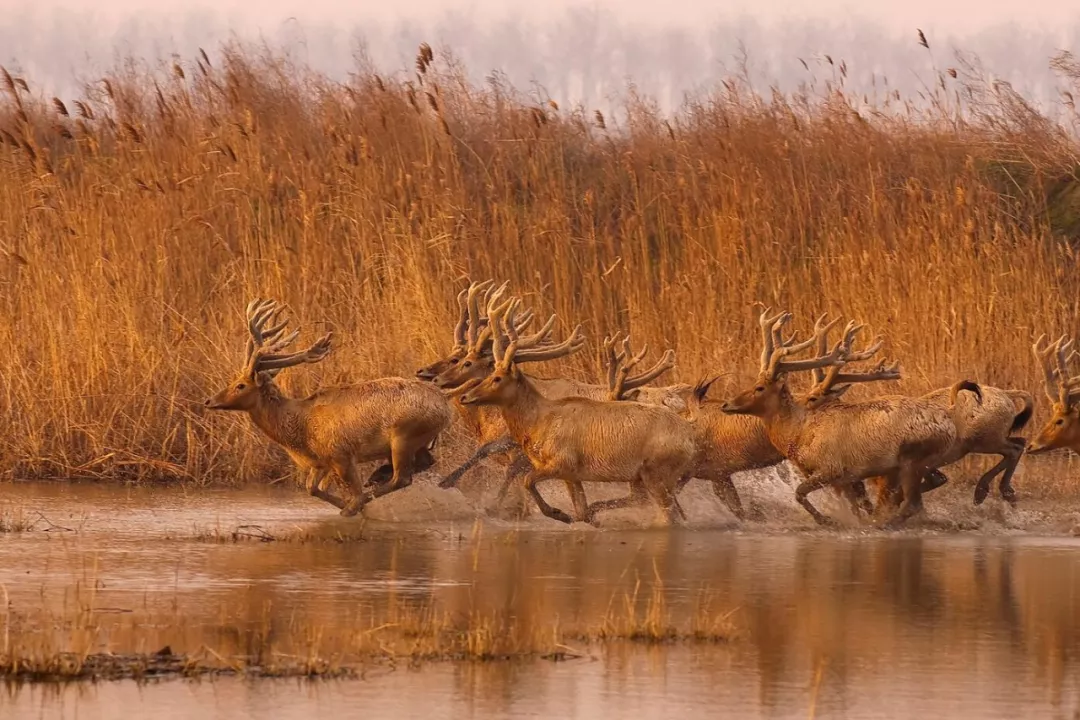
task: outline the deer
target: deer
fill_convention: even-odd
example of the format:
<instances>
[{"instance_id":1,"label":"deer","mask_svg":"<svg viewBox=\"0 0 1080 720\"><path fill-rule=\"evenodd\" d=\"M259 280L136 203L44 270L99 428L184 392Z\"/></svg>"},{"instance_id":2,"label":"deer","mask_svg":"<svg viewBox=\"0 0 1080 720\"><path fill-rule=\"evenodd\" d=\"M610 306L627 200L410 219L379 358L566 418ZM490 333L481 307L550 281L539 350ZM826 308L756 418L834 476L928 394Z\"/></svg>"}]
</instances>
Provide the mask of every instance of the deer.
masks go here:
<instances>
[{"instance_id":1,"label":"deer","mask_svg":"<svg viewBox=\"0 0 1080 720\"><path fill-rule=\"evenodd\" d=\"M467 383L483 379L494 370L492 328L487 316L481 315L479 300L484 298L489 316L499 304L507 283L489 294L480 295L493 284L490 280L473 284L459 295L460 315L455 331L455 348L451 356L418 371L418 376L429 377L432 370L441 369L431 382L454 396L459 395ZM440 482L441 488L453 487L465 473L485 458L492 456L509 466L497 497L501 500L517 478L525 476L531 466L509 434L498 410L483 406L464 406L455 398L455 406L481 444L472 456ZM690 388L687 384L663 388L643 387L674 366L674 351L668 351L656 364L643 372L620 378L620 398L678 407L685 405L683 397ZM617 372L613 347L620 341L621 335L604 341L608 360L608 387L565 378L528 377L546 397L555 398L576 396L603 399L609 395ZM550 358L561 356L563 348L547 343L556 318L554 314L536 334L519 338L519 349L555 349ZM573 502L575 519L588 521L591 517L582 485L567 479L567 488ZM515 317L512 322L520 334L532 314L527 312ZM532 361L549 359L544 352L532 352ZM647 345L630 366L636 365L648 351ZM580 343L585 339L572 337L565 342Z\"/></svg>"},{"instance_id":2,"label":"deer","mask_svg":"<svg viewBox=\"0 0 1080 720\"><path fill-rule=\"evenodd\" d=\"M1016 496L1011 481L1024 450L1025 439L1012 436L1024 427L1032 416L1034 401L1031 394L1022 390L1010 390L962 381L956 385L937 389L921 396L922 400L950 409L957 425L957 440L942 466L950 464L970 454L998 454L1003 458L981 476L975 486L973 501L976 506L982 504L988 495L993 480L1000 472L999 497L1015 506ZM872 373L848 376L840 372L840 366L814 370L816 382L803 400L808 408L815 409L836 401L857 382L886 379L899 379L899 364L888 367L882 363ZM894 505L899 501L894 488L888 489L885 478L874 478L867 482L877 487L879 504L884 500ZM932 470L924 480L921 492L926 493L945 484L948 478L939 470ZM851 356L847 361L852 362L868 359L879 349L884 341L880 338L866 353ZM818 353L825 352L826 337L822 335L819 339ZM971 395L959 395L963 389L972 390Z\"/></svg>"},{"instance_id":3,"label":"deer","mask_svg":"<svg viewBox=\"0 0 1080 720\"><path fill-rule=\"evenodd\" d=\"M414 473L429 469L436 463L432 452L435 442L452 421L452 410L442 393L426 383L398 377L386 377L346 386L323 389L305 398L289 398L273 383L277 374L285 368L321 362L330 353L332 333L327 333L305 350L291 353L283 352L299 337L299 328L286 335L288 320L278 302L256 298L246 308L249 336L242 368L233 381L203 404L210 410L246 412L258 429L285 450L296 465L307 472L306 487L309 493L338 507L343 516L354 516L369 501L410 485ZM331 472L352 491L352 498L346 502L328 493L324 484ZM367 490L357 474L356 463L388 460L371 474Z\"/></svg>"},{"instance_id":4,"label":"deer","mask_svg":"<svg viewBox=\"0 0 1080 720\"><path fill-rule=\"evenodd\" d=\"M941 465L956 440L956 426L949 409L921 399L903 397L826 405L813 411L794 397L787 384L788 374L843 366L847 361L867 354L853 351L851 345L862 326L850 321L841 340L828 352L805 360L786 359L820 343L820 336L836 326L840 319L826 323L823 315L815 326L814 336L802 342L782 338L782 328L793 316L785 312L770 317L768 308L759 316L763 345L758 380L754 387L733 397L722 405L724 412L757 416L763 420L772 444L785 455L806 479L796 488L796 500L820 526L836 524L816 509L807 497L813 491L826 486L841 487L875 476L893 477L903 490L903 502L885 527L900 525L922 509L921 486L923 475ZM896 366L860 374L835 372L834 382L850 383L892 377L900 371Z\"/></svg>"},{"instance_id":5,"label":"deer","mask_svg":"<svg viewBox=\"0 0 1080 720\"><path fill-rule=\"evenodd\" d=\"M485 359L490 358L493 343L489 317L480 313L481 300L487 304L489 312L496 306L508 286L506 282L493 292L491 280L473 283L458 295L459 319L454 331L455 341L451 353L445 358L416 372L418 377L429 380L437 387L446 391L463 422L481 444L470 458L439 482L441 488L453 488L467 471L486 458L491 457L507 466L504 483L498 494L500 502L516 477L523 477L530 467L527 460L510 436L498 410L488 407L463 405L459 400L463 384L473 377L483 377L475 373L481 368L490 369ZM554 314L538 332L520 339L519 347L539 350L547 344L556 319ZM578 518L584 518L587 511L587 502L580 484L567 484ZM527 311L515 319L515 329L520 333L532 318L532 311ZM579 344L585 341L583 337L571 337L566 343ZM463 379L458 382L449 382L445 379L460 375Z\"/></svg>"},{"instance_id":6,"label":"deer","mask_svg":"<svg viewBox=\"0 0 1080 720\"><path fill-rule=\"evenodd\" d=\"M1070 352L1074 342L1065 336L1042 347L1046 335L1041 335L1032 346L1032 350L1044 373L1045 393L1051 403L1052 413L1050 418L1028 444L1025 451L1030 455L1039 455L1058 449L1070 449L1074 452L1080 452L1080 408L1077 404L1077 399L1080 395L1080 375L1069 376L1068 364L1078 354L1074 351Z\"/></svg>"},{"instance_id":7,"label":"deer","mask_svg":"<svg viewBox=\"0 0 1080 720\"><path fill-rule=\"evenodd\" d=\"M571 479L581 482L640 482L662 511L670 525L684 519L674 496L680 480L691 470L696 450L691 423L667 408L635 402L596 400L581 397L547 398L517 366L539 354L549 360L553 351L564 357L580 349L581 343L563 343L558 351L520 349L512 317L518 298L512 298L509 305L489 311L489 327L494 324L493 341L494 368L483 380L473 380L459 398L461 404L495 406L501 411L511 435L528 458L532 466L525 479L524 486L545 516L567 523L573 521L566 513L550 506L539 493L537 483L550 479ZM580 325L575 328L570 338L579 337Z\"/></svg>"}]
</instances>

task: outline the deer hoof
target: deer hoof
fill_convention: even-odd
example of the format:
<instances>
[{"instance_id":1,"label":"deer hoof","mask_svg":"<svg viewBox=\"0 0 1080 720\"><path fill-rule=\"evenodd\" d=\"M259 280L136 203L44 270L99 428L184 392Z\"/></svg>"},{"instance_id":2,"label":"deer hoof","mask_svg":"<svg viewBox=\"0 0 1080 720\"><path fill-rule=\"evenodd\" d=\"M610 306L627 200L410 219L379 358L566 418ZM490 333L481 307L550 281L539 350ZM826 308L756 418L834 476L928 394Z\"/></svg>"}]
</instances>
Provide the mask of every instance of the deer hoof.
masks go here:
<instances>
[{"instance_id":1,"label":"deer hoof","mask_svg":"<svg viewBox=\"0 0 1080 720\"><path fill-rule=\"evenodd\" d=\"M977 506L983 504L989 493L989 487L987 486L977 485L974 492L973 504Z\"/></svg>"},{"instance_id":2,"label":"deer hoof","mask_svg":"<svg viewBox=\"0 0 1080 720\"><path fill-rule=\"evenodd\" d=\"M999 493L1002 499L1007 502L1013 507L1016 507L1017 503L1017 497L1016 492L1012 487L1004 489L999 489Z\"/></svg>"}]
</instances>

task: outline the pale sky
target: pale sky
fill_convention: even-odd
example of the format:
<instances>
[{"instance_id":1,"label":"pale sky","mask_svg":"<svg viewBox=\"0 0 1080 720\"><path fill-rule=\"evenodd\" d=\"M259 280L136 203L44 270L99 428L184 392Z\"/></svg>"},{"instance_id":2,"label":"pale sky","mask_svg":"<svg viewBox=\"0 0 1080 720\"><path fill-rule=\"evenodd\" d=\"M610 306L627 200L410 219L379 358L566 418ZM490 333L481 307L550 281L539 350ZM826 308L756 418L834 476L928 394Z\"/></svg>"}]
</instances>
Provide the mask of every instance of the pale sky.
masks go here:
<instances>
[{"instance_id":1,"label":"pale sky","mask_svg":"<svg viewBox=\"0 0 1080 720\"><path fill-rule=\"evenodd\" d=\"M839 0L625 0L591 3L574 0L543 0L535 3L518 0L390 0L385 2L328 0L261 0L219 0L211 3L180 0L97 0L83 3L60 0L0 0L0 7L6 12L33 9L42 14L54 9L94 9L102 15L123 16L150 11L183 14L199 8L250 21L275 23L290 17L319 22L351 21L366 17L388 20L411 17L427 17L450 10L473 16L503 16L511 14L536 19L561 15L567 8L593 5L609 9L626 22L649 24L675 24L689 26L727 15L749 14L765 21L780 17L805 16L837 19L841 16L858 15L896 27L934 27L943 31L966 32L997 24L1014 22L1046 26L1076 19L1080 9L1068 0L1027 0L1021 3L1002 0L906 0L891 2L853 2Z\"/></svg>"},{"instance_id":2,"label":"pale sky","mask_svg":"<svg viewBox=\"0 0 1080 720\"><path fill-rule=\"evenodd\" d=\"M751 57L754 84L790 89L808 77L800 62L805 59L819 78L827 78L844 59L849 87L871 95L887 77L890 87L912 94L933 83L935 73L955 63L954 48L975 52L995 78L1004 79L1037 102L1056 101L1059 87L1048 69L1048 58L1061 48L1080 48L1080 3L1063 0L953 0L902 0L891 2L850 2L846 0L470 0L386 0L382 2L330 0L99 0L81 3L70 0L0 0L0 61L54 92L75 91L74 74L98 74L111 66L118 52L150 61L174 53L190 60L201 46L211 53L234 33L243 40L260 39L299 48L299 59L339 80L356 67L354 55L359 37L382 72L409 68L420 40L451 47L476 79L499 69L519 88L538 82L562 101L600 102L629 77L666 108L678 104L682 95L729 75L742 41ZM916 27L927 32L933 52L928 54L916 44ZM836 67L823 64L826 55L838 60Z\"/></svg>"}]
</instances>

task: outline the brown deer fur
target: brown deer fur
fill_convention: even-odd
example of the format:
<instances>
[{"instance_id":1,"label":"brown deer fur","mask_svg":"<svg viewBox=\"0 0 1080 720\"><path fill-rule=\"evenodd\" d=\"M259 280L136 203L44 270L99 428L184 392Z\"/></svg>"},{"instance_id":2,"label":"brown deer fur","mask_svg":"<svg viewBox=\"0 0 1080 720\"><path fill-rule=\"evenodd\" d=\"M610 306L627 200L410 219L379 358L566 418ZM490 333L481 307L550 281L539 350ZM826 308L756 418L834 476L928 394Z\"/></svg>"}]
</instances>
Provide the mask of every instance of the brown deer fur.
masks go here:
<instances>
[{"instance_id":1,"label":"brown deer fur","mask_svg":"<svg viewBox=\"0 0 1080 720\"><path fill-rule=\"evenodd\" d=\"M435 464L429 448L452 421L452 412L441 392L419 381L393 377L383 378L344 387L328 388L302 399L288 398L274 385L273 378L283 368L322 361L329 352L331 337L328 333L303 352L281 354L297 338L298 330L285 337L285 319L267 331L266 323L279 321L282 310L274 301L253 300L247 308L250 337L244 367L232 383L204 403L210 409L246 412L263 433L283 447L298 466L309 471L307 486L310 493L339 507L343 515L354 515L369 500L410 484L413 474ZM365 490L356 471L356 462L387 460L391 466L376 469L372 481L392 472L390 479L371 490ZM347 504L326 493L323 483L330 472L336 474L354 493Z\"/></svg>"},{"instance_id":2,"label":"brown deer fur","mask_svg":"<svg viewBox=\"0 0 1080 720\"><path fill-rule=\"evenodd\" d=\"M501 330L493 333L495 366L492 373L463 393L459 400L464 404L486 404L500 408L512 436L528 457L532 467L525 480L526 488L545 515L568 523L571 518L546 503L535 486L544 479L573 478L580 482L640 482L661 508L670 522L676 521L679 514L674 494L681 478L691 471L695 452L693 432L689 422L665 408L632 402L601 401L578 397L553 400L544 397L518 368L517 363L538 355L548 360L552 351L518 351L516 330L510 320ZM558 353L568 355L579 349L581 345L566 344ZM505 346L501 338L504 331L509 340L509 346ZM494 323L501 323L501 317L489 315Z\"/></svg>"},{"instance_id":3,"label":"brown deer fur","mask_svg":"<svg viewBox=\"0 0 1080 720\"><path fill-rule=\"evenodd\" d=\"M785 313L769 318L767 310L760 318L764 345L757 385L729 400L723 407L727 412L762 417L771 441L801 472L805 479L796 489L796 499L820 525L830 523L807 499L812 491L825 486L841 486L879 475L896 477L905 497L892 523L901 523L921 508L921 479L926 472L939 466L956 440L956 427L949 410L916 398L902 398L886 401L876 400L828 406L812 411L794 398L785 381L789 373L843 365L854 354L850 346L859 327L851 324L831 352L806 360L785 359L814 345L821 334L836 325L836 320L825 326L820 319L813 338L801 343L782 339L781 329L791 316Z\"/></svg>"}]
</instances>

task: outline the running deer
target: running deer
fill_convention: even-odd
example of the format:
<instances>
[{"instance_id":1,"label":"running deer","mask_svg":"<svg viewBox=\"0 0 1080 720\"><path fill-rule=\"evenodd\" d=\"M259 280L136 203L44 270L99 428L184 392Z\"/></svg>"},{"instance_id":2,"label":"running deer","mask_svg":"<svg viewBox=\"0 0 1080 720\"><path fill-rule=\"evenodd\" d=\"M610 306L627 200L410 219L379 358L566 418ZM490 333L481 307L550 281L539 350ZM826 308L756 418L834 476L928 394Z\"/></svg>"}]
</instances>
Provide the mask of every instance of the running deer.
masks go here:
<instances>
[{"instance_id":1,"label":"running deer","mask_svg":"<svg viewBox=\"0 0 1080 720\"><path fill-rule=\"evenodd\" d=\"M691 423L666 408L634 402L612 402L579 397L552 399L545 397L517 366L525 362L572 354L582 346L566 342L559 349L521 350L513 321L502 322L501 312L513 317L514 298L510 307L489 316L496 329L493 334L494 369L488 376L465 391L458 400L465 405L490 405L500 408L511 435L525 453L532 466L524 485L544 515L568 523L572 518L545 502L536 485L546 479L572 479L578 482L639 482L664 512L669 522L678 522L681 514L674 497L680 479L692 470L695 448ZM570 338L577 337L581 327L577 327Z\"/></svg>"},{"instance_id":2,"label":"running deer","mask_svg":"<svg viewBox=\"0 0 1080 720\"><path fill-rule=\"evenodd\" d=\"M457 396L470 384L482 380L494 370L492 327L488 317L481 314L478 298L484 299L489 317L500 305L506 310L510 301L501 301L507 283L489 294L481 296L491 284L491 280L474 284L459 298L465 323L455 330L457 337L464 337L464 354L447 358L419 372L442 365L443 369L433 380L435 385ZM455 406L481 444L474 454L440 483L440 487L453 487L467 471L489 456L509 466L497 496L496 503L501 502L514 481L528 472L530 465L510 435L499 411L491 406L464 406L455 398ZM674 352L669 351L650 369L632 376L628 372L647 354L647 346L625 370L618 392L621 398L678 408L685 407L685 397L692 388L688 385L676 385L659 388L644 386L674 366ZM613 386L623 358L616 359L615 345L623 341L624 353L629 349L620 336L606 340L608 387L565 378L528 377L542 394L551 399L566 397L586 397L599 400L607 398L613 390ZM539 332L519 338L518 349L556 348L556 352L548 358L534 354L535 361L562 356L561 346L552 346L548 340L556 319L553 315ZM588 521L591 516L582 486L574 480L565 480L573 503L575 519ZM512 322L519 334L532 314L517 316L516 309ZM566 342L580 343L584 338L571 339Z\"/></svg>"},{"instance_id":3,"label":"running deer","mask_svg":"<svg viewBox=\"0 0 1080 720\"><path fill-rule=\"evenodd\" d=\"M728 413L753 415L763 419L771 442L799 469L805 479L796 489L796 500L822 525L833 523L811 504L807 496L816 489L828 486L841 487L874 476L895 477L903 491L903 503L889 524L900 524L922 508L920 481L927 472L938 467L955 442L957 431L949 410L918 398L900 398L828 405L813 411L794 398L786 383L790 373L843 366L848 360L867 354L854 352L851 346L861 326L849 322L842 339L828 352L803 361L786 359L819 344L820 337L840 321L818 321L813 338L796 344L794 337L784 341L781 330L792 317L787 312L770 317L767 309L759 318L763 341L759 378L755 386L728 401L723 407ZM860 374L835 372L834 382L868 381L895 374L898 369L882 366L880 370Z\"/></svg>"},{"instance_id":4,"label":"running deer","mask_svg":"<svg viewBox=\"0 0 1080 720\"><path fill-rule=\"evenodd\" d=\"M1052 405L1052 416L1027 446L1026 452L1031 455L1038 455L1054 450L1067 448L1080 453L1080 405L1076 402L1080 395L1080 375L1069 376L1068 364L1078 353L1071 351L1074 342L1064 336L1042 348L1046 336L1040 336L1033 346L1033 352L1044 372L1045 380L1045 392Z\"/></svg>"},{"instance_id":5,"label":"running deer","mask_svg":"<svg viewBox=\"0 0 1080 720\"><path fill-rule=\"evenodd\" d=\"M429 385L405 378L388 377L337 388L327 388L302 399L286 397L274 383L274 378L283 368L322 361L332 348L330 332L302 352L284 353L299 335L299 329L285 335L288 320L276 301L255 299L247 307L249 337L243 368L232 383L204 403L208 409L246 412L265 435L283 447L295 463L307 472L306 486L310 494L340 507L342 515L353 516L370 500L411 484L413 474L430 468L435 463L431 450L437 438L450 424L453 412L440 392ZM347 503L330 495L323 485L332 472L352 491L353 496ZM376 469L368 480L373 486L366 490L357 473L356 463L382 460L390 462Z\"/></svg>"},{"instance_id":6,"label":"running deer","mask_svg":"<svg viewBox=\"0 0 1080 720\"><path fill-rule=\"evenodd\" d=\"M508 282L492 291L492 281L473 282L458 298L461 311L455 331L455 349L452 355L416 373L421 377L427 376L431 370L442 368L431 379L436 386L446 391L467 427L480 443L475 453L439 483L442 488L454 487L463 475L481 461L489 457L507 466L504 482L498 494L497 503L501 502L514 480L524 476L531 466L510 435L498 408L462 404L459 397L471 381L477 381L490 372L493 337L489 316L499 304ZM519 340L519 348L538 350L554 347L548 340L557 318L553 315L539 331ZM579 483L568 482L567 487L573 501L576 518L586 519L587 502ZM513 319L515 330L521 332L532 318L531 310ZM565 342L575 346L584 342L584 338L573 336ZM488 315L481 315L481 302L486 303ZM503 303L504 309L510 305L508 300ZM558 348L553 357L560 356ZM572 388L572 380L565 384Z\"/></svg>"},{"instance_id":7,"label":"running deer","mask_svg":"<svg viewBox=\"0 0 1080 720\"><path fill-rule=\"evenodd\" d=\"M953 386L937 389L920 397L949 411L957 425L957 439L942 465L948 465L970 454L999 454L1002 459L981 476L975 486L973 503L979 506L988 495L993 479L1000 473L999 496L1015 505L1015 493L1011 481L1024 450L1025 440L1012 436L1024 427L1031 418L1034 404L1031 394L1021 390L1008 390L962 381ZM817 382L804 399L808 408L815 409L840 397L852 386L851 377L857 382L899 378L899 364L887 367L883 364L868 374L845 376L837 365L827 370L814 370ZM943 485L948 478L938 470L933 470L922 482L922 493L927 492ZM883 478L875 478L870 483L877 486L879 500L886 499L894 505L901 499L893 492L886 492ZM849 358L849 363L867 359L882 346L880 341L863 355ZM959 394L963 389L972 390L971 394ZM824 352L824 344L819 344L819 352ZM878 399L895 398L900 396L883 396Z\"/></svg>"}]
</instances>

